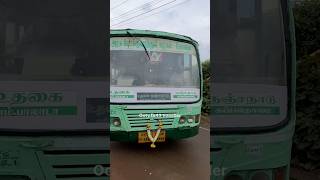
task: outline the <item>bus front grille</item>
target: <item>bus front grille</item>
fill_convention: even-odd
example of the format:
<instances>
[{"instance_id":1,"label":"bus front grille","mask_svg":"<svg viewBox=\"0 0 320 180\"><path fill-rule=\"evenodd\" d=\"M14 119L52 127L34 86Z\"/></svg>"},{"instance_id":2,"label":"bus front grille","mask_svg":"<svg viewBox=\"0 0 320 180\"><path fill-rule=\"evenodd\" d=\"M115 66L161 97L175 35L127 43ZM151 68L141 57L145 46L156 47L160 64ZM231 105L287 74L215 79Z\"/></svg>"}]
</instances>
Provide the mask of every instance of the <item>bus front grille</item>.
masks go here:
<instances>
[{"instance_id":1,"label":"bus front grille","mask_svg":"<svg viewBox=\"0 0 320 180\"><path fill-rule=\"evenodd\" d=\"M109 150L61 150L55 151L57 150L52 150L48 151L43 151L39 156L43 158L42 165L44 166L45 172L50 179L61 180L76 180L80 179L93 180L104 180L109 179L109 174L107 173L110 166L109 163ZM46 173L51 172L48 174Z\"/></svg>"},{"instance_id":2,"label":"bus front grille","mask_svg":"<svg viewBox=\"0 0 320 180\"><path fill-rule=\"evenodd\" d=\"M125 114L128 121L131 129L134 130L145 130L147 125L150 124L153 130L159 127L159 121L161 121L164 129L169 128L173 128L174 126L174 122L176 118L177 113L176 110L157 110L159 109L151 110L145 110L141 111L134 109L127 109Z\"/></svg>"}]
</instances>

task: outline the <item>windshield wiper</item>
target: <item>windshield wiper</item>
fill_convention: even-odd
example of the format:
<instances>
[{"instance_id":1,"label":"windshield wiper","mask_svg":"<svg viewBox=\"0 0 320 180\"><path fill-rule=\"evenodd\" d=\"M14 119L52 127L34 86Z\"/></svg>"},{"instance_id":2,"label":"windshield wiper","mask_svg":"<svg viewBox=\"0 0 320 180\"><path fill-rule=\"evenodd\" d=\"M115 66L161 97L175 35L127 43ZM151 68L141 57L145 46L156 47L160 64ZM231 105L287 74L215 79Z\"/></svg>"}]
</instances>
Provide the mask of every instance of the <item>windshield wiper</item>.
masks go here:
<instances>
[{"instance_id":1,"label":"windshield wiper","mask_svg":"<svg viewBox=\"0 0 320 180\"><path fill-rule=\"evenodd\" d=\"M130 36L136 39L138 39L138 40L142 45L149 60L150 62L151 60L151 59L146 47L145 46L143 42L142 43L141 39L134 36L127 30L126 33Z\"/></svg>"}]
</instances>

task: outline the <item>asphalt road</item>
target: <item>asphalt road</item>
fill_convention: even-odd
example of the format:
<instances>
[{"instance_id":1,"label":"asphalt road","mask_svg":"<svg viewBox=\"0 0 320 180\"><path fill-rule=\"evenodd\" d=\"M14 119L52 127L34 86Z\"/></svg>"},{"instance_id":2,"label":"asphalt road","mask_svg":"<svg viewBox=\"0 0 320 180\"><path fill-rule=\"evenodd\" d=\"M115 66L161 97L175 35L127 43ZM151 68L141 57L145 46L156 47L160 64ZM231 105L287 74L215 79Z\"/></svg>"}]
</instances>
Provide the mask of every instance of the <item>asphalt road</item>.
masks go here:
<instances>
[{"instance_id":1,"label":"asphalt road","mask_svg":"<svg viewBox=\"0 0 320 180\"><path fill-rule=\"evenodd\" d=\"M149 144L145 145L130 143L111 142L111 180L150 180L148 179L156 180L210 180L210 148L209 141L210 135L208 122L204 120L201 125L198 136L178 141L161 143L156 143L156 149L150 149Z\"/></svg>"}]
</instances>

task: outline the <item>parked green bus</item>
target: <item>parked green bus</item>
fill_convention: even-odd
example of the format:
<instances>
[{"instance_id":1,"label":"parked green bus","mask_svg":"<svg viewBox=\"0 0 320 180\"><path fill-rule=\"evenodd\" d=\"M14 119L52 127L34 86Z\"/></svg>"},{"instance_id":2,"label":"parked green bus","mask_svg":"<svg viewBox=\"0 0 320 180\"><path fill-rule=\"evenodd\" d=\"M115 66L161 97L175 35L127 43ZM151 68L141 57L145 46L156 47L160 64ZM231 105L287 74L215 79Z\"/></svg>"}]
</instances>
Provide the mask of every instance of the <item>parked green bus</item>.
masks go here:
<instances>
[{"instance_id":1,"label":"parked green bus","mask_svg":"<svg viewBox=\"0 0 320 180\"><path fill-rule=\"evenodd\" d=\"M161 142L171 139L180 139L195 136L198 132L200 120L202 96L202 78L197 42L188 37L171 33L155 31L124 29L122 30L111 30L110 49L111 49L110 66L111 85L110 92L110 124L111 140L122 141L128 141L140 143L147 143L152 142L152 147L155 147L154 142Z\"/></svg>"},{"instance_id":2,"label":"parked green bus","mask_svg":"<svg viewBox=\"0 0 320 180\"><path fill-rule=\"evenodd\" d=\"M213 93L211 111L211 179L216 180L289 180L289 174L292 140L295 122L295 69L296 65L293 15L288 0L216 0L212 4L213 34L212 39L213 51L212 70L213 74L212 89Z\"/></svg>"},{"instance_id":3,"label":"parked green bus","mask_svg":"<svg viewBox=\"0 0 320 180\"><path fill-rule=\"evenodd\" d=\"M0 0L0 180L65 180L69 179L76 180L84 179L91 180L104 180L109 178L109 162L108 113L107 109L108 99L108 65L106 49L108 44L106 32L107 23L106 19L107 5L105 1L70 0L66 1L60 0L48 0L44 1L32 0L27 1L13 0Z\"/></svg>"}]
</instances>

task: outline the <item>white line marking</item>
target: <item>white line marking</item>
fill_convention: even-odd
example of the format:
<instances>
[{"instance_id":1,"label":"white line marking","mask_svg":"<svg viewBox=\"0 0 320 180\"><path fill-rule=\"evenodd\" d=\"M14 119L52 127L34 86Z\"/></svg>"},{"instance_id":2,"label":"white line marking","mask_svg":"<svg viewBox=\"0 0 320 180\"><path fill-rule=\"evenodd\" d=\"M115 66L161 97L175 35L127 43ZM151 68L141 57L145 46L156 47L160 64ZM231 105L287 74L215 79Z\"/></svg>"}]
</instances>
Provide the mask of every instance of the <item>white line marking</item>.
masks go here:
<instances>
[{"instance_id":1,"label":"white line marking","mask_svg":"<svg viewBox=\"0 0 320 180\"><path fill-rule=\"evenodd\" d=\"M207 131L211 131L208 129L200 126L199 128Z\"/></svg>"}]
</instances>

